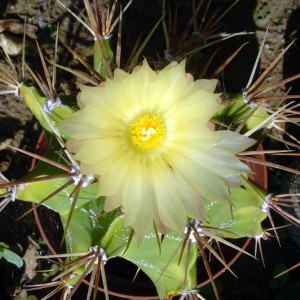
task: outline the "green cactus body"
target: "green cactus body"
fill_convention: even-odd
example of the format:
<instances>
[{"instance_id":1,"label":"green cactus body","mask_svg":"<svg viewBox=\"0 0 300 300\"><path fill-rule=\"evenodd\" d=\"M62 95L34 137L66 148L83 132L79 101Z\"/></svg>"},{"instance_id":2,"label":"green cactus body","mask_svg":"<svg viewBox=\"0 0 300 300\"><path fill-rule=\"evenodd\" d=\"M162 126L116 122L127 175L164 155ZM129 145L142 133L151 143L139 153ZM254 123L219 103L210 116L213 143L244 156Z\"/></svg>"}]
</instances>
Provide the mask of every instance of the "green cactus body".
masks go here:
<instances>
[{"instance_id":1,"label":"green cactus body","mask_svg":"<svg viewBox=\"0 0 300 300\"><path fill-rule=\"evenodd\" d=\"M49 125L49 123L45 117L46 112L42 112L46 104L47 98L41 94L41 93L38 89L34 87L30 87L23 83L19 88L19 92L24 101L28 107L37 119L44 130L52 135L53 132ZM71 116L75 112L69 105L60 104L52 109L47 115L50 122L54 125L55 129L59 123L63 120Z\"/></svg>"},{"instance_id":2,"label":"green cactus body","mask_svg":"<svg viewBox=\"0 0 300 300\"><path fill-rule=\"evenodd\" d=\"M97 72L105 78L109 77L108 76L106 68L104 63L103 58L101 51L97 42L95 42L94 45L94 67ZM114 54L110 46L110 38L108 37L100 40L102 46L108 62L110 66L113 62L114 58Z\"/></svg>"},{"instance_id":3,"label":"green cactus body","mask_svg":"<svg viewBox=\"0 0 300 300\"><path fill-rule=\"evenodd\" d=\"M241 131L243 133L248 131L252 129L260 124L269 117L268 112L262 107L255 108L255 106L251 107L246 104L242 97L242 93L234 96L235 101L229 102L224 104L224 108L216 113L213 117L220 121L220 123L225 124L234 128L238 126L248 118ZM272 122L268 121L262 128L267 126Z\"/></svg>"}]
</instances>

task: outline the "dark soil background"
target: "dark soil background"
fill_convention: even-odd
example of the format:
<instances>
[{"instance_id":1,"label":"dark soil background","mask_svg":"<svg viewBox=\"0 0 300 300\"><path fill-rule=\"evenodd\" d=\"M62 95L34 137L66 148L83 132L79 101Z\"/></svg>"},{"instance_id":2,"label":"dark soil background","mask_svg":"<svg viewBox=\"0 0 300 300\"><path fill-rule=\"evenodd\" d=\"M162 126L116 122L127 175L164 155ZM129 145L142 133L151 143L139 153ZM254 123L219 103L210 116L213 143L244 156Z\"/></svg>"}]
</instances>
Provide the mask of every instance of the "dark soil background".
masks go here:
<instances>
[{"instance_id":1,"label":"dark soil background","mask_svg":"<svg viewBox=\"0 0 300 300\"><path fill-rule=\"evenodd\" d=\"M243 43L249 42L220 75L221 88L226 92L231 92L236 87L243 88L246 84L257 55L259 46L269 25L269 32L260 63L260 70L264 70L291 40L298 38L282 61L273 71L270 80L278 80L300 73L300 2L293 0L257 0L241 0L220 22L220 32L236 32L245 31L254 33L231 39L220 44L221 48L211 66L212 71L217 67ZM299 299L300 275L299 270L292 271L288 276L274 281L273 277L279 264L287 268L300 261L300 248L287 229L279 229L281 247L274 238L262 242L266 268L258 261L243 255L232 268L239 279L227 274L219 278L217 282L222 299ZM34 39L37 38L46 56L51 57L54 51L54 35L57 22L60 22L60 37L70 46L84 56L91 56L93 42L82 26L53 0L1 0L0 5L0 20L4 19L31 20L32 32L27 38L27 62L36 70L41 70ZM24 218L17 220L31 205L17 201L8 206L0 215L0 240L10 245L12 250L24 258L27 267L19 269L1 259L0 264L0 300L25 299L33 292L27 292L20 287L37 274L33 271L38 264L34 256L48 251L42 241L33 216L29 215ZM35 150L37 140L41 129L23 102L12 95L0 95L0 142L31 151ZM123 41L122 48L124 56L128 56L135 41L139 35L146 36L161 16L161 0L135 0L124 17ZM15 179L25 175L31 165L31 158L5 150L0 147L0 170L8 179ZM269 187L276 193L287 192L290 181L299 182L295 178L273 169L270 173ZM145 51L145 55L155 60L157 51L162 55L164 47L162 30L159 29ZM69 74L59 70L57 90L61 93L71 94L75 81ZM53 227L46 232L52 240L59 239L55 234L60 225L57 216L41 211L43 221ZM60 50L60 62L78 68L78 64L66 50ZM64 0L63 3L77 11L83 10L83 1L79 0L74 1ZM212 8L220 7L224 9L235 1L215 0ZM188 5L181 12L179 26L183 26L188 18ZM21 41L22 35L4 31L0 35ZM300 94L300 83L296 81L286 88L291 88L291 93ZM200 290L207 299L214 299L213 294L208 286ZM18 69L21 59L19 54L12 58ZM276 224L283 225L282 221L274 215ZM299 136L297 127L291 129L295 136ZM270 140L265 147L277 147ZM254 254L254 243L247 250ZM4 64L0 56L0 71ZM216 48L205 51L208 55ZM284 161L288 164L297 164L297 162ZM185 5L191 1L179 1ZM80 295L75 299L86 299ZM39 294L36 299L42 299ZM101 294L98 299L104 299ZM271 225L266 223L266 227Z\"/></svg>"}]
</instances>

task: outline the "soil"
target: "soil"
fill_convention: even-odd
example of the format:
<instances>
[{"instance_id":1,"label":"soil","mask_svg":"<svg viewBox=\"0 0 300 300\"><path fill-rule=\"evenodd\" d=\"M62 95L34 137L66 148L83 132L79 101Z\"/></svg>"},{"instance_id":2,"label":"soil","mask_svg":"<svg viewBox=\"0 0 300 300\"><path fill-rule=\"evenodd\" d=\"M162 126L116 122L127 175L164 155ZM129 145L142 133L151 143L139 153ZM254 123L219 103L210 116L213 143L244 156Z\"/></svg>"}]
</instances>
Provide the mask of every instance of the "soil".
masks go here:
<instances>
[{"instance_id":1,"label":"soil","mask_svg":"<svg viewBox=\"0 0 300 300\"><path fill-rule=\"evenodd\" d=\"M257 0L240 0L220 22L220 32L234 32L247 31L249 34L225 41L221 44L221 48L211 66L212 71L217 67L243 43L248 43L219 76L222 90L226 93L233 91L233 86L241 88L245 86L257 55L259 46L264 38L268 24L269 29L260 62L260 71L264 70L292 40L298 38L273 71L269 79L277 81L300 72L300 1L290 0ZM300 250L290 237L288 231L280 229L281 248L274 239L263 242L263 246L266 268L259 262L244 256L233 266L233 271L238 275L239 281L230 276L221 277L217 282L222 299L290 299L298 299L299 294L294 285L295 281L299 286L300 280L293 271L286 282L273 280L275 265L281 263L288 267L299 261ZM63 41L81 54L88 57L92 54L92 40L80 24L54 0L8 0L0 2L0 20L8 19L27 20L31 29L27 37L27 61L34 70L41 70L34 40L36 38L42 47L44 55L51 57L54 52L54 39L57 23L60 24L59 32ZM27 267L19 269L1 259L0 264L0 300L17 299L24 299L32 293L20 289L23 283L27 282L36 275L34 270L37 264L33 257L46 251L32 215L17 220L24 212L30 208L30 204L17 202L9 205L1 214L0 223L0 240L10 245L11 249L24 258ZM11 95L0 95L0 143L33 152L41 129L22 101ZM135 0L124 17L123 41L123 56L129 55L131 46L139 35L145 36L152 28L161 15L160 0ZM21 178L31 167L31 158L0 147L0 171L9 179ZM75 80L65 72L59 71L57 79L58 92L70 93L75 87ZM162 53L162 29L158 31L145 50L145 56L155 58L156 52ZM281 193L282 182L290 180L281 172L274 171L270 173L270 190ZM61 47L60 52L60 63L67 61L70 66L77 68L79 63ZM78 0L74 1L64 0L63 3L77 12L82 10L84 1ZM300 82L296 81L285 88L291 89L291 93L300 94ZM1 33L12 39L22 41L22 34L6 31ZM19 53L11 58L20 71L21 57ZM234 1L218 0L213 3L225 7ZM59 226L56 216L44 213L43 217L48 218ZM207 294L207 299L214 299L209 288L203 288L203 295ZM0 71L3 66L4 60L0 58ZM276 147L270 140L268 146ZM279 292L280 284L285 294ZM253 253L254 249L252 244L249 251ZM212 53L215 48L207 51Z\"/></svg>"}]
</instances>

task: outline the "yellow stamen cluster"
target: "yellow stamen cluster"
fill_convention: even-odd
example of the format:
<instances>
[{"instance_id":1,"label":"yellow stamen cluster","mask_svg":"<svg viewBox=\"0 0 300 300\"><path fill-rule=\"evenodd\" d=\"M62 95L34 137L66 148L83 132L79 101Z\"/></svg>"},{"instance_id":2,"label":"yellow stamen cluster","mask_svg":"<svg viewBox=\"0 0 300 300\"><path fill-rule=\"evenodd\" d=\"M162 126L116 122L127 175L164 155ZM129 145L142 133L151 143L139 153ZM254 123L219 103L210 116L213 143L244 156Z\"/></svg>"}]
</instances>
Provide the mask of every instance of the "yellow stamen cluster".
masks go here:
<instances>
[{"instance_id":1,"label":"yellow stamen cluster","mask_svg":"<svg viewBox=\"0 0 300 300\"><path fill-rule=\"evenodd\" d=\"M144 151L151 150L160 146L165 135L165 126L163 121L161 117L157 115L151 114L146 114L139 117L132 122L129 126L129 138L131 143L136 150Z\"/></svg>"}]
</instances>

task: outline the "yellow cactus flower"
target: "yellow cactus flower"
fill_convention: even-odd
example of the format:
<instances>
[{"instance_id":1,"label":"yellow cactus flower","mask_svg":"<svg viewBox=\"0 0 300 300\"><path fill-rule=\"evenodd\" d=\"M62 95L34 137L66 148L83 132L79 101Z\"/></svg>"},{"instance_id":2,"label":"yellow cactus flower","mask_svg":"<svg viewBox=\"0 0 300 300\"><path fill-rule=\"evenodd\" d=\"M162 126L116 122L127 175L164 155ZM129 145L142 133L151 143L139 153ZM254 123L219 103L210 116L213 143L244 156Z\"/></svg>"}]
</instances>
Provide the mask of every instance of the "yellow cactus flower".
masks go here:
<instances>
[{"instance_id":1,"label":"yellow cactus flower","mask_svg":"<svg viewBox=\"0 0 300 300\"><path fill-rule=\"evenodd\" d=\"M251 146L254 141L237 133L226 131L212 131L210 120L213 114L222 107L220 94L214 93L217 80L194 80L191 75L185 73L185 62L178 63L173 62L159 72L153 71L145 59L143 64L129 73L119 69L115 70L113 79L108 79L97 87L80 86L81 91L78 96L78 104L80 108L75 114L61 124L62 130L68 135L67 148L74 154L74 158L79 161L82 173L96 175L100 181L99 196L106 196L105 208L107 212L120 206L124 213L126 226L131 226L140 239L151 230L154 222L161 233L171 229L183 232L188 218L205 220L204 198L216 201L230 201L230 187L240 185L239 175L250 171L248 167L237 159L235 154Z\"/></svg>"}]
</instances>

